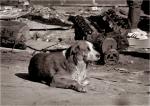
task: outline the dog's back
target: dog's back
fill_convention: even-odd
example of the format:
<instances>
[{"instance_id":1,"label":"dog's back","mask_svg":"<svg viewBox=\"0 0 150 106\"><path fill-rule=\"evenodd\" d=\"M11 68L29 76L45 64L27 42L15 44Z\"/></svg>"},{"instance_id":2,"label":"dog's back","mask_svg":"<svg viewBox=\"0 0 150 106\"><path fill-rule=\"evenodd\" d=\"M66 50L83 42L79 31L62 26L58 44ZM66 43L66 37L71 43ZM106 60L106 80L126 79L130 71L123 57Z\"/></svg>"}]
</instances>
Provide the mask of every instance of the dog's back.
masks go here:
<instances>
[{"instance_id":1,"label":"dog's back","mask_svg":"<svg viewBox=\"0 0 150 106\"><path fill-rule=\"evenodd\" d=\"M36 81L40 81L42 80L46 81L50 81L50 80L58 70L56 69L63 65L65 66L63 66L65 69L66 62L64 58L65 58L62 54L62 52L54 52L52 53L39 53L34 56L32 57L34 58L31 58L29 66L29 76L31 80Z\"/></svg>"},{"instance_id":2,"label":"dog's back","mask_svg":"<svg viewBox=\"0 0 150 106\"><path fill-rule=\"evenodd\" d=\"M41 72L40 73L41 70L44 71L43 67L44 69L44 63L43 62L45 61L45 57L48 55L44 53L45 54L41 53L38 53L40 54L37 54L31 58L30 63L28 68L29 74L30 79L34 81L40 81L41 78L39 77Z\"/></svg>"}]
</instances>

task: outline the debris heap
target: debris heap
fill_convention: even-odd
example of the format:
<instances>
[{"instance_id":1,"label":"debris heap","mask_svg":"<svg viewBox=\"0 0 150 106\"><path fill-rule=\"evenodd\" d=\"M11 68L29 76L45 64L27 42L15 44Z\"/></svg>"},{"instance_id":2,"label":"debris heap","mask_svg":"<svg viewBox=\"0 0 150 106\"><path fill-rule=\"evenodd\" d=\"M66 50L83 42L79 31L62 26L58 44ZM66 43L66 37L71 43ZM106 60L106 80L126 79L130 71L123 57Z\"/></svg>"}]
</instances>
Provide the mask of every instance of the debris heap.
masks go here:
<instances>
[{"instance_id":1,"label":"debris heap","mask_svg":"<svg viewBox=\"0 0 150 106\"><path fill-rule=\"evenodd\" d=\"M36 20L42 22L46 24L58 25L63 26L69 26L72 25L65 20L63 15L58 13L57 14L57 10L56 12L55 9L47 7L41 6L35 5L37 6L34 6L32 10L27 16L29 18L33 20Z\"/></svg>"},{"instance_id":2,"label":"debris heap","mask_svg":"<svg viewBox=\"0 0 150 106\"><path fill-rule=\"evenodd\" d=\"M25 41L29 39L30 39L29 28L26 24L15 21L0 21L1 25L0 32L0 42L2 47L16 48L19 49L26 49Z\"/></svg>"},{"instance_id":3,"label":"debris heap","mask_svg":"<svg viewBox=\"0 0 150 106\"><path fill-rule=\"evenodd\" d=\"M114 9L109 9L109 10L104 12L100 15L85 17L77 15L78 16L70 16L69 19L74 25L75 31L75 40L87 40L93 43L96 49L100 52L102 56L101 61L102 59L104 63L109 64L115 64L118 62L119 58L119 51L120 51L127 48L129 45L128 41L126 36L128 32L129 24L127 19L117 15Z\"/></svg>"}]
</instances>

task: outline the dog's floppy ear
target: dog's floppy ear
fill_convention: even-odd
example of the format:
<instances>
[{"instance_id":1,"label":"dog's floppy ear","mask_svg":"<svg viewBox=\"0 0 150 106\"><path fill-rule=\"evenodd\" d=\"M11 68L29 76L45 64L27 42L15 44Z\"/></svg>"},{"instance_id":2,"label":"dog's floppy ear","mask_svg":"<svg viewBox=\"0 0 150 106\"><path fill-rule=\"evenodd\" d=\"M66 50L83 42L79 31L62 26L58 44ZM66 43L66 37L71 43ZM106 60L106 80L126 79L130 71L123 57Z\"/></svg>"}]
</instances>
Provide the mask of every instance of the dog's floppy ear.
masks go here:
<instances>
[{"instance_id":1,"label":"dog's floppy ear","mask_svg":"<svg viewBox=\"0 0 150 106\"><path fill-rule=\"evenodd\" d=\"M72 60L75 64L76 66L78 63L77 54L79 51L80 50L79 45L74 45L70 47L69 47L66 52L66 58L69 59L67 58L71 59L72 59Z\"/></svg>"},{"instance_id":2,"label":"dog's floppy ear","mask_svg":"<svg viewBox=\"0 0 150 106\"><path fill-rule=\"evenodd\" d=\"M69 56L77 54L79 51L80 50L79 45L74 45L70 47L69 47L66 52L66 56L68 59Z\"/></svg>"},{"instance_id":3,"label":"dog's floppy ear","mask_svg":"<svg viewBox=\"0 0 150 106\"><path fill-rule=\"evenodd\" d=\"M77 55L73 55L73 61L75 64L76 66L78 63Z\"/></svg>"},{"instance_id":4,"label":"dog's floppy ear","mask_svg":"<svg viewBox=\"0 0 150 106\"><path fill-rule=\"evenodd\" d=\"M77 54L80 50L80 49L79 45L76 45L72 47L71 52L73 54Z\"/></svg>"}]
</instances>

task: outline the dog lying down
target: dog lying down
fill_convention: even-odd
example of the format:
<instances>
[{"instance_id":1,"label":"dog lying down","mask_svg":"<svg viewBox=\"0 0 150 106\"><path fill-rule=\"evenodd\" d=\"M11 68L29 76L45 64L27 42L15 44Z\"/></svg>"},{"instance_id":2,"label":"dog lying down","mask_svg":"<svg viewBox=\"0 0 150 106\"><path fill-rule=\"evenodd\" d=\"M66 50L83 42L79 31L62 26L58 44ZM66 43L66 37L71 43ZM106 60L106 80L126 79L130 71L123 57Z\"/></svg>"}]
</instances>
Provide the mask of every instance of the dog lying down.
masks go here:
<instances>
[{"instance_id":1,"label":"dog lying down","mask_svg":"<svg viewBox=\"0 0 150 106\"><path fill-rule=\"evenodd\" d=\"M43 81L47 83L49 85L55 87L70 89L72 89L81 92L87 92L86 85L88 85L89 82L86 77L88 62L91 61L96 61L100 59L100 54L96 51L93 49L93 45L90 42L86 41L78 41L70 47L68 49L61 52L43 53L39 53L32 57L30 61L29 68L29 76L31 80L40 82Z\"/></svg>"}]
</instances>

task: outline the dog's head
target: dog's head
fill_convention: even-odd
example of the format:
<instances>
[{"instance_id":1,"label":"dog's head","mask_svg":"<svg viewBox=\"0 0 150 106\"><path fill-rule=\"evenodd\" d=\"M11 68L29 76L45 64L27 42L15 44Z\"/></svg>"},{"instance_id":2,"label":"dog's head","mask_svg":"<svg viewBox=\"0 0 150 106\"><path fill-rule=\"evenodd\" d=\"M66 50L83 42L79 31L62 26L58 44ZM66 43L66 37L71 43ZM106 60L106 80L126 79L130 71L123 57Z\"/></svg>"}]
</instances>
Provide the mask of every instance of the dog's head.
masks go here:
<instances>
[{"instance_id":1,"label":"dog's head","mask_svg":"<svg viewBox=\"0 0 150 106\"><path fill-rule=\"evenodd\" d=\"M78 41L73 45L69 48L68 49L66 52L66 56L68 60L70 57L77 66L78 62L79 61L84 61L86 63L89 61L96 61L100 59L100 54L95 50L94 49L93 44L87 41L79 41L81 40Z\"/></svg>"}]
</instances>

